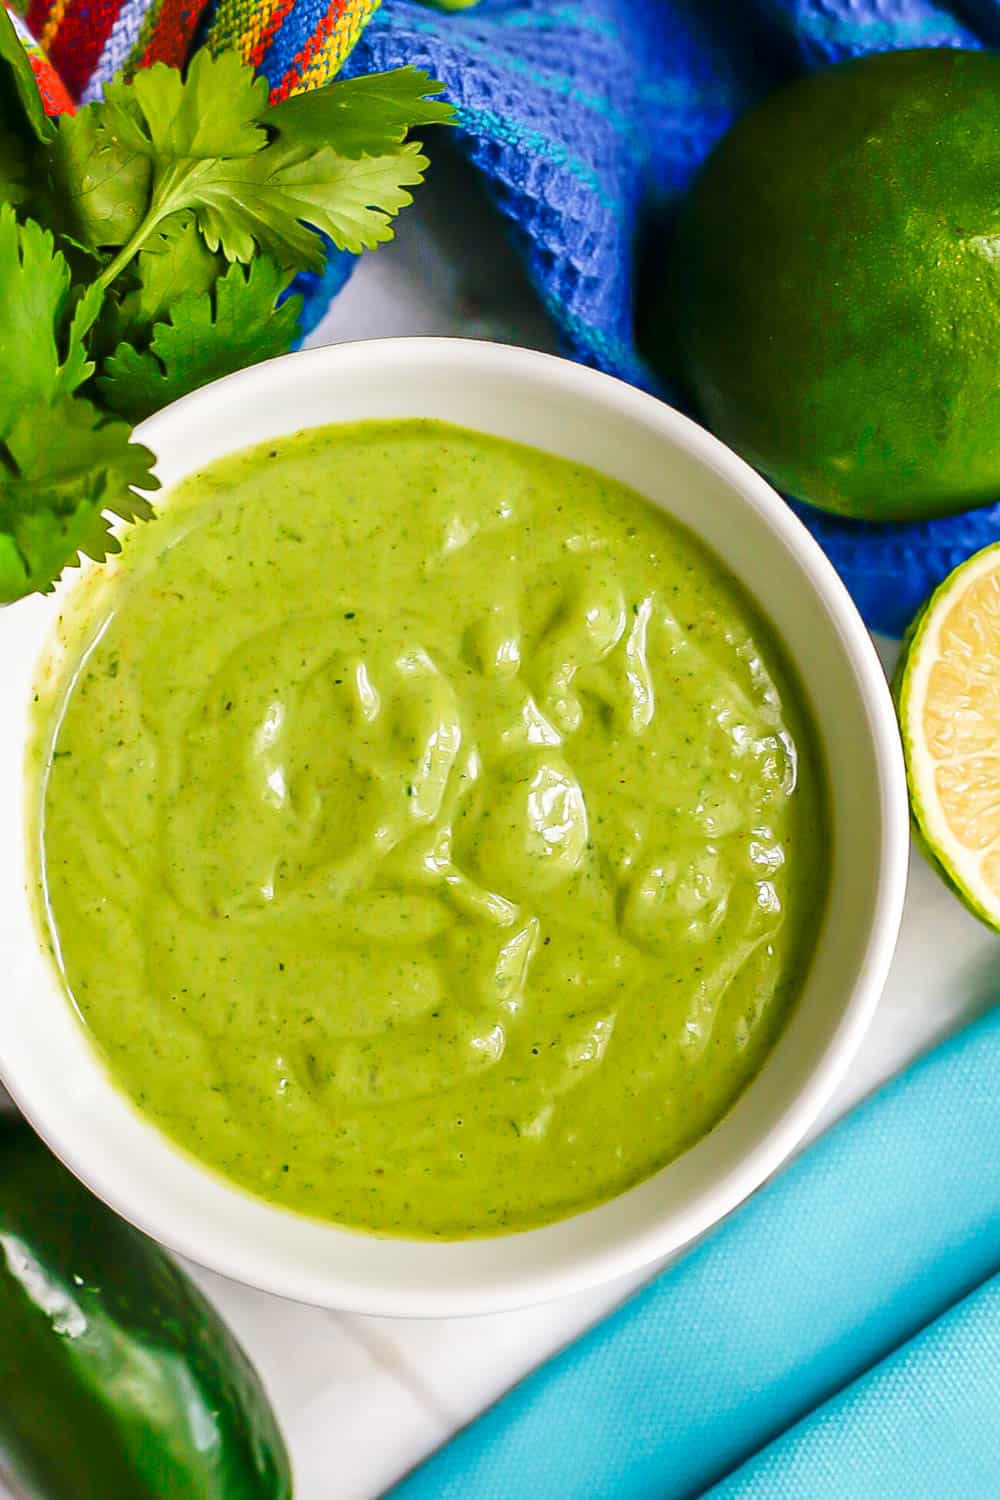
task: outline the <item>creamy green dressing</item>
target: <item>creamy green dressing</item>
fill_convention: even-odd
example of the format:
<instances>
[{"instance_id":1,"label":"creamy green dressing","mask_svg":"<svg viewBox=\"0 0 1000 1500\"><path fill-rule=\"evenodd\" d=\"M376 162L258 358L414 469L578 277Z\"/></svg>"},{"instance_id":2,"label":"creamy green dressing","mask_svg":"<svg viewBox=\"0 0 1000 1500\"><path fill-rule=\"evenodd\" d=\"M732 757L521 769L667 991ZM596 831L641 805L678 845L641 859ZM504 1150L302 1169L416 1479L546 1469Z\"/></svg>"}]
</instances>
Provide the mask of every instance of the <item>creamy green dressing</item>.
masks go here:
<instances>
[{"instance_id":1,"label":"creamy green dressing","mask_svg":"<svg viewBox=\"0 0 1000 1500\"><path fill-rule=\"evenodd\" d=\"M329 426L223 459L173 491L166 514L129 536L122 568L61 626L69 652L39 704L40 886L65 985L118 1085L176 1142L253 1193L299 1211L377 1232L455 1238L530 1227L596 1204L648 1176L712 1128L755 1074L785 1021L822 918L826 848L822 778L808 713L769 630L739 585L691 535L631 490L593 471L521 446L432 421Z\"/></svg>"}]
</instances>

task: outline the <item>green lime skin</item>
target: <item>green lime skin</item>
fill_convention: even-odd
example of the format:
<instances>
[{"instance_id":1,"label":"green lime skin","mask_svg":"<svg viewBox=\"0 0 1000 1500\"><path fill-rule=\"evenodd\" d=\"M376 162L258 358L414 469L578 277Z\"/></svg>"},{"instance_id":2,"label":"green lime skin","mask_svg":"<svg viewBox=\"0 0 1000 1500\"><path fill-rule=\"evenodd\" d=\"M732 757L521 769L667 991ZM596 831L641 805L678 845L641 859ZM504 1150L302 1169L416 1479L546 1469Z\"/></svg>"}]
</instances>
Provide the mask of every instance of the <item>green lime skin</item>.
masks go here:
<instances>
[{"instance_id":1,"label":"green lime skin","mask_svg":"<svg viewBox=\"0 0 1000 1500\"><path fill-rule=\"evenodd\" d=\"M775 93L737 125L714 152L681 210L666 284L671 328L658 353L665 365L668 347L679 360L701 415L716 432L784 491L827 510L864 521L902 521L938 517L1000 499L1000 53L925 49L869 56L806 77Z\"/></svg>"}]
</instances>

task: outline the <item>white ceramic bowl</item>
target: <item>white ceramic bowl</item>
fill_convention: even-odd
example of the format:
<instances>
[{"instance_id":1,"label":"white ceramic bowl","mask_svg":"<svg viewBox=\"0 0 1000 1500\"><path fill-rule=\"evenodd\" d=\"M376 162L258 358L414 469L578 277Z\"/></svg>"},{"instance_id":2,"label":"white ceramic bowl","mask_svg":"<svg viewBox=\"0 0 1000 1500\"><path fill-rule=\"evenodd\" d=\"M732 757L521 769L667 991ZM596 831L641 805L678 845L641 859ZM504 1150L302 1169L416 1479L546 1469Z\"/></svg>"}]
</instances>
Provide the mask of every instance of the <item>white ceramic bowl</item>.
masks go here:
<instances>
[{"instance_id":1,"label":"white ceramic bowl","mask_svg":"<svg viewBox=\"0 0 1000 1500\"><path fill-rule=\"evenodd\" d=\"M159 455L159 473L166 486L226 452L313 425L375 417L437 417L521 441L591 465L639 490L698 533L744 582L775 626L807 689L827 757L832 797L832 882L827 918L800 1002L764 1068L724 1120L691 1150L654 1177L601 1207L539 1230L494 1239L443 1244L383 1239L340 1230L266 1205L197 1166L140 1117L111 1084L43 956L26 894L24 756L33 673L74 573L51 599L33 598L0 612L0 816L4 852L0 873L0 946L4 968L0 1031L0 1073L18 1104L55 1152L102 1198L152 1236L198 1262L250 1284L303 1301L372 1313L403 1315L468 1314L527 1304L626 1273L684 1245L734 1207L777 1168L811 1126L858 1049L886 978L901 915L908 847L905 783L894 713L878 659L848 595L807 530L759 476L705 431L648 395L583 367L521 349L462 340L399 339L322 348L260 365L196 392L145 422L139 434Z\"/></svg>"}]
</instances>

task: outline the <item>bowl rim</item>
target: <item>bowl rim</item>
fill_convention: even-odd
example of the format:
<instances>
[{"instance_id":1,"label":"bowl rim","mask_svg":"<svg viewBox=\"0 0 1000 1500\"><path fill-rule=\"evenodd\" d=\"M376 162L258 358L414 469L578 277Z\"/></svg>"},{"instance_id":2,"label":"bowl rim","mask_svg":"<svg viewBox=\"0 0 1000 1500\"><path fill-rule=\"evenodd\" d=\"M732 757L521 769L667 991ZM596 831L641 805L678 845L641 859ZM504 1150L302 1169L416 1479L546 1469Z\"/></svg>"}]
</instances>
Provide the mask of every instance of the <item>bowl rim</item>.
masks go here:
<instances>
[{"instance_id":1,"label":"bowl rim","mask_svg":"<svg viewBox=\"0 0 1000 1500\"><path fill-rule=\"evenodd\" d=\"M858 1051L885 985L901 922L909 856L909 818L902 750L889 688L875 647L840 576L802 522L760 474L694 421L652 395L607 374L556 356L507 344L451 337L393 337L321 346L254 365L194 391L142 422L133 435L151 447L187 412L253 389L320 379L331 362L392 360L415 367L443 356L472 373L488 364L513 381L524 375L549 381L570 396L581 395L651 427L721 479L786 546L822 603L847 661L867 722L878 779L880 857L863 961L846 993L839 1022L794 1099L733 1170L698 1193L696 1202L671 1210L619 1242L575 1252L567 1261L540 1270L513 1266L504 1281L461 1286L379 1286L378 1295L363 1277L354 1283L339 1270L320 1273L255 1253L254 1247L203 1234L198 1224L163 1221L152 1193L138 1205L119 1171L106 1161L95 1161L56 1131L16 1077L0 1075L11 1096L47 1145L91 1190L119 1214L176 1253L241 1283L301 1302L373 1315L423 1317L460 1316L509 1310L580 1291L638 1271L690 1244L760 1187L794 1151L824 1109ZM218 1175L157 1131L190 1173L218 1184ZM544 1229L492 1238L490 1244L511 1243ZM288 1211L254 1198L265 1212L287 1218ZM115 1088L95 1054L104 1089ZM56 600L75 582L75 576L57 588ZM428 1243L398 1238L400 1246Z\"/></svg>"}]
</instances>

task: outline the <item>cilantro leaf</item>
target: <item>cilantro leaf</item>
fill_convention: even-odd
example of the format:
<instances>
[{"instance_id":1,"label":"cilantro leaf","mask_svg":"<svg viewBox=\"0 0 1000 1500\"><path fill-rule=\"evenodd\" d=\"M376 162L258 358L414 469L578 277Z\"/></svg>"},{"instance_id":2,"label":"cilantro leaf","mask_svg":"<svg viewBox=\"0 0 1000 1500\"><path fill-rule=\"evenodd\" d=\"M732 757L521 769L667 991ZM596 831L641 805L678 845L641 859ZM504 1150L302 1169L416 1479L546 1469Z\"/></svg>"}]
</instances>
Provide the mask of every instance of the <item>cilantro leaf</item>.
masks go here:
<instances>
[{"instance_id":1,"label":"cilantro leaf","mask_svg":"<svg viewBox=\"0 0 1000 1500\"><path fill-rule=\"evenodd\" d=\"M192 198L206 243L232 260L249 260L258 246L285 266L318 269L323 262L323 244L314 230L327 234L337 248L357 252L392 239L391 216L413 200L406 187L420 182L427 164L416 142L403 146L396 154L349 159L328 148L310 152L278 142L245 161L222 163L200 175Z\"/></svg>"},{"instance_id":2,"label":"cilantro leaf","mask_svg":"<svg viewBox=\"0 0 1000 1500\"><path fill-rule=\"evenodd\" d=\"M169 216L145 245L134 264L130 280L131 288L122 298L120 305L119 339L139 342L155 323L163 321L177 301L186 294L208 292L225 269L225 261L208 249L198 229L193 213L186 211Z\"/></svg>"},{"instance_id":3,"label":"cilantro leaf","mask_svg":"<svg viewBox=\"0 0 1000 1500\"><path fill-rule=\"evenodd\" d=\"M106 124L102 106L89 105L72 115L62 115L49 154L50 193L45 206L49 221L61 236L93 253L126 244L138 231L148 208L153 170L148 158L123 142Z\"/></svg>"},{"instance_id":4,"label":"cilantro leaf","mask_svg":"<svg viewBox=\"0 0 1000 1500\"><path fill-rule=\"evenodd\" d=\"M254 122L267 108L267 87L233 52L215 58L201 50L193 58L186 77L161 63L140 71L130 84L117 77L105 90L105 101L89 104L74 115L61 116L52 146L48 216L62 236L94 253L135 243L136 251L164 216L184 206L183 195L173 203L167 176L179 175L182 184L191 168L217 157L249 155L267 144L267 133ZM160 204L156 203L156 187L161 187Z\"/></svg>"},{"instance_id":5,"label":"cilantro leaf","mask_svg":"<svg viewBox=\"0 0 1000 1500\"><path fill-rule=\"evenodd\" d=\"M250 262L259 250L268 253L284 267L321 270L325 254L320 239L302 224L283 196L280 172L293 158L284 148L272 145L249 159L203 163L179 185L173 200L178 206L193 209L200 230L210 250L221 252L228 261Z\"/></svg>"},{"instance_id":6,"label":"cilantro leaf","mask_svg":"<svg viewBox=\"0 0 1000 1500\"><path fill-rule=\"evenodd\" d=\"M70 393L94 371L83 344L100 308L102 294L96 286L91 287L73 311L69 268L63 256L55 250L52 236L31 220L19 225L10 204L0 205L0 366L4 376L0 392L0 438L4 437L23 409Z\"/></svg>"},{"instance_id":7,"label":"cilantro leaf","mask_svg":"<svg viewBox=\"0 0 1000 1500\"><path fill-rule=\"evenodd\" d=\"M289 207L305 222L328 235L338 249L357 253L392 239L391 217L413 200L406 188L421 182L428 163L419 142L411 142L392 155L343 158L328 147L280 171L280 186Z\"/></svg>"},{"instance_id":8,"label":"cilantro leaf","mask_svg":"<svg viewBox=\"0 0 1000 1500\"><path fill-rule=\"evenodd\" d=\"M335 84L272 108L265 83L236 54L197 52L184 74L160 64L108 85L103 101L48 122L29 60L0 2L0 525L0 603L51 586L63 568L82 554L99 559L119 549L111 525L151 514L148 502L136 489L153 489L149 452L129 442L129 423L188 391L250 363L285 352L296 339L299 298L282 299L294 270L322 267L327 242L356 253L392 238L391 218L408 202L427 165L419 143L405 140L411 127L452 120L451 106L428 96L441 86L413 67ZM31 217L19 224L12 204Z\"/></svg>"},{"instance_id":9,"label":"cilantro leaf","mask_svg":"<svg viewBox=\"0 0 1000 1500\"><path fill-rule=\"evenodd\" d=\"M296 336L300 298L288 298L277 309L274 303L290 278L274 262L262 257L245 269L235 264L217 280L212 291L190 292L172 303L167 321L156 324L149 349L141 352L124 342L106 362L97 384L102 397L110 407L132 420L138 420L159 407L200 386L254 362L288 352Z\"/></svg>"},{"instance_id":10,"label":"cilantro leaf","mask_svg":"<svg viewBox=\"0 0 1000 1500\"><path fill-rule=\"evenodd\" d=\"M5 129L0 124L0 202L19 203L23 201L26 195L28 174L28 155L19 137L13 132Z\"/></svg>"},{"instance_id":11,"label":"cilantro leaf","mask_svg":"<svg viewBox=\"0 0 1000 1500\"><path fill-rule=\"evenodd\" d=\"M11 19L4 6L0 6L0 124L19 134L30 134L38 142L45 144L52 140L53 126L46 115L30 61Z\"/></svg>"},{"instance_id":12,"label":"cilantro leaf","mask_svg":"<svg viewBox=\"0 0 1000 1500\"><path fill-rule=\"evenodd\" d=\"M103 302L103 291L97 283L91 283L76 301L69 323L64 360L59 369L54 395L59 396L70 395L90 377L95 367L89 356L86 342L87 336L97 321Z\"/></svg>"},{"instance_id":13,"label":"cilantro leaf","mask_svg":"<svg viewBox=\"0 0 1000 1500\"><path fill-rule=\"evenodd\" d=\"M0 3L0 202L23 204L29 195L29 184L41 175L38 159L55 131L47 118L29 58L9 14Z\"/></svg>"},{"instance_id":14,"label":"cilantro leaf","mask_svg":"<svg viewBox=\"0 0 1000 1500\"><path fill-rule=\"evenodd\" d=\"M125 146L152 159L159 169L179 160L250 156L267 144L268 136L259 122L268 107L268 85L234 52L222 52L216 56L204 48L195 53L185 75L161 62L139 71L128 84L118 78L105 89L105 104L98 106L103 122Z\"/></svg>"},{"instance_id":15,"label":"cilantro leaf","mask_svg":"<svg viewBox=\"0 0 1000 1500\"><path fill-rule=\"evenodd\" d=\"M0 603L8 603L34 590L50 591L63 568L75 563L80 553L97 561L121 549L105 511L126 520L149 518L153 511L148 501L130 486L153 490L158 486L150 471L153 455L141 445L130 443L127 423L107 419L90 401L67 396L55 404L22 410L0 445Z\"/></svg>"},{"instance_id":16,"label":"cilantro leaf","mask_svg":"<svg viewBox=\"0 0 1000 1500\"><path fill-rule=\"evenodd\" d=\"M276 129L284 140L312 147L328 146L345 157L375 156L389 153L403 142L409 129L424 125L453 123L453 105L427 96L441 93L444 86L422 70L409 66L398 69L331 83L287 99L268 110L267 123Z\"/></svg>"},{"instance_id":17,"label":"cilantro leaf","mask_svg":"<svg viewBox=\"0 0 1000 1500\"><path fill-rule=\"evenodd\" d=\"M191 212L210 252L247 263L261 250L288 269L321 269L325 256L324 233L339 247L357 252L391 239L390 218L412 199L406 188L419 182L427 164L418 144L402 142L409 124L450 119L450 106L424 97L434 81L415 68L334 85L272 109L265 84L233 53L196 52L185 76L161 63L140 71L129 84L118 78L106 88L104 103L90 105L58 128L53 154L53 211L64 237L94 253L114 251L97 276L105 288L125 274L172 216ZM313 144L332 132L345 149ZM195 270L194 289L205 286L204 263ZM194 265L193 239L186 236L186 251Z\"/></svg>"}]
</instances>

